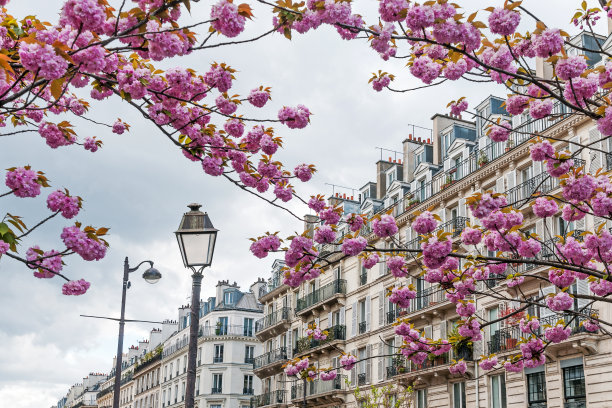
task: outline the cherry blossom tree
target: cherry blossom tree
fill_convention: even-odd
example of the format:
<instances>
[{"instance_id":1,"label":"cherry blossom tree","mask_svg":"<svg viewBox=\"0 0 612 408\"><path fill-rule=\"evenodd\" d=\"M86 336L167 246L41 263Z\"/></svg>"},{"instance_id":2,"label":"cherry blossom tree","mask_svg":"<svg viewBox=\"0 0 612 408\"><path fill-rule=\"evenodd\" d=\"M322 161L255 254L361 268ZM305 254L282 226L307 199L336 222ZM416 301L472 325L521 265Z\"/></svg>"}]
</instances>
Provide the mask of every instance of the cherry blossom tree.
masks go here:
<instances>
[{"instance_id":1,"label":"cherry blossom tree","mask_svg":"<svg viewBox=\"0 0 612 408\"><path fill-rule=\"evenodd\" d=\"M382 262L399 282L387 295L392 303L404 308L420 294L404 278L421 277L440 289L461 318L455 333L447 339L430 339L401 317L396 323L395 333L404 339L397 351L415 364L481 340L483 328L504 321L517 321L522 334L519 353L502 359L493 354L480 356L479 365L484 370L502 369L516 371L545 364L547 346L567 340L577 323L583 331L609 333L610 323L590 309L594 302L611 302L612 282L608 265L612 257L612 235L604 223L612 218L612 184L609 172L602 168L589 171L578 158L584 151L608 153L600 146L612 136L612 111L608 90L612 85L612 56L601 40L594 49L576 45L564 29L551 27L517 1L505 1L503 5L465 13L460 5L443 0L418 3L405 0L380 0L378 20L368 25L362 16L352 14L350 2L310 1L305 3L279 2L278 29L288 38L328 24L331 10L341 18L333 23L344 40L364 41L384 60L396 58L406 60L408 72L391 74L380 70L369 79L374 91L406 92L460 80L488 84L500 84L509 92L504 107L510 115L526 114L534 121L542 119L561 120L568 115L593 120L601 135L595 140L585 143L513 129L510 122L479 117L488 124L487 136L494 142L505 142L517 134L521 143L529 143L531 160L544 164L546 178L542 183L558 183L561 193L535 193L520 202L510 202L503 194L486 191L474 194L465 201L478 223L463 230L459 242L453 242L451 234L440 228L441 218L426 209L411 220L411 227L420 237L419 249L402 244L393 210L373 215L345 213L342 207L321 195L311 197L307 206L319 216L301 235L282 239L270 234L254 239L251 250L257 258L282 250L287 267L284 283L294 288L321 275L333 262L356 256L367 270ZM490 278L519 289L523 282L537 280L558 290L529 299L497 295L499 299L519 304L492 321L477 315L473 296L490 292ZM539 235L528 231L522 210L530 206L535 217L546 220L558 213L567 223L590 217L605 221L579 236L569 230L556 237L548 230ZM592 34L598 21L612 17L610 2L600 1L600 8L581 3L569 23ZM390 84L404 73L419 78L425 85L411 89L393 89ZM526 313L532 307L545 307L561 318L544 326L537 317ZM452 115L468 113L469 100L462 98L448 103ZM318 374L298 358L288 367L312 379ZM463 375L467 370L466 359L460 358L450 365L450 374ZM588 285L593 295L570 293L570 287L580 280ZM355 356L344 355L342 366L349 370L357 361ZM381 239L393 242L393 249L382 249L371 243ZM534 69L536 62L546 64L552 73L548 76ZM585 51L597 56L602 64L589 64ZM548 267L547 274L532 271L534 266ZM521 22L529 31L517 30ZM582 306L575 308L575 300L581 300ZM553 256L541 256L545 251Z\"/></svg>"}]
</instances>

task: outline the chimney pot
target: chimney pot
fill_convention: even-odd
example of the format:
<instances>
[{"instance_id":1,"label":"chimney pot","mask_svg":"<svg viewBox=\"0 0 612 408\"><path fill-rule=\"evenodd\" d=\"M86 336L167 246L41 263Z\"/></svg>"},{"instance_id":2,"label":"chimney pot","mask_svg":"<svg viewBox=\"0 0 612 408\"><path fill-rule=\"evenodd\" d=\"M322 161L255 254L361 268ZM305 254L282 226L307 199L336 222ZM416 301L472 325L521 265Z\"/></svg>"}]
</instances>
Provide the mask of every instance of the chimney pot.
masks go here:
<instances>
[{"instance_id":1,"label":"chimney pot","mask_svg":"<svg viewBox=\"0 0 612 408\"><path fill-rule=\"evenodd\" d=\"M398 164L401 164L402 160L401 162L401 159L398 159Z\"/></svg>"},{"instance_id":2,"label":"chimney pot","mask_svg":"<svg viewBox=\"0 0 612 408\"><path fill-rule=\"evenodd\" d=\"M352 201L354 201L354 197L353 199L354 196L351 196L350 199Z\"/></svg>"},{"instance_id":3,"label":"chimney pot","mask_svg":"<svg viewBox=\"0 0 612 408\"><path fill-rule=\"evenodd\" d=\"M427 139L427 144L428 144L432 143L430 142L430 138Z\"/></svg>"},{"instance_id":4,"label":"chimney pot","mask_svg":"<svg viewBox=\"0 0 612 408\"><path fill-rule=\"evenodd\" d=\"M392 160L392 159L390 156L388 160L390 163Z\"/></svg>"},{"instance_id":5,"label":"chimney pot","mask_svg":"<svg viewBox=\"0 0 612 408\"><path fill-rule=\"evenodd\" d=\"M409 134L409 140L412 140L412 134Z\"/></svg>"}]
</instances>

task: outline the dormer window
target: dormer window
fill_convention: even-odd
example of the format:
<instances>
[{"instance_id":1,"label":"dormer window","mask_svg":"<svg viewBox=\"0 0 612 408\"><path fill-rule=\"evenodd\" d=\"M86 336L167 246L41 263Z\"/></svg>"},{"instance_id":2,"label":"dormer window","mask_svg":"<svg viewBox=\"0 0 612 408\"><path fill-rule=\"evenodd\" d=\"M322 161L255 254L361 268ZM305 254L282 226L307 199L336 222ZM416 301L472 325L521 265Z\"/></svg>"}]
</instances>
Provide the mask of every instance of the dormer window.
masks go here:
<instances>
[{"instance_id":1,"label":"dormer window","mask_svg":"<svg viewBox=\"0 0 612 408\"><path fill-rule=\"evenodd\" d=\"M224 302L226 305L233 304L234 302L234 292L226 292L224 295Z\"/></svg>"},{"instance_id":2,"label":"dormer window","mask_svg":"<svg viewBox=\"0 0 612 408\"><path fill-rule=\"evenodd\" d=\"M391 185L396 178L396 169L394 168L388 172L387 175L387 187Z\"/></svg>"}]
</instances>

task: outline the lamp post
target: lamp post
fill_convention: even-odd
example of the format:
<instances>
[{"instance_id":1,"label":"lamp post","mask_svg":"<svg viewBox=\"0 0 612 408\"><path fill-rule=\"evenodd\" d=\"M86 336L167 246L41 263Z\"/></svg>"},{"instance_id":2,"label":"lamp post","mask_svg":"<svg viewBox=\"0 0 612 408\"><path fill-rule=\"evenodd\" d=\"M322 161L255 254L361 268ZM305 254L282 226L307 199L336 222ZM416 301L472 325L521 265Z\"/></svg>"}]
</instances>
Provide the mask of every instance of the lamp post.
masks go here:
<instances>
[{"instance_id":1,"label":"lamp post","mask_svg":"<svg viewBox=\"0 0 612 408\"><path fill-rule=\"evenodd\" d=\"M122 359L123 343L125 319L125 314L126 292L130 285L129 278L129 274L136 271L143 263L149 263L150 267L141 275L147 283L154 284L161 278L161 274L153 265L153 261L143 261L133 268L129 267L128 259L126 256L124 263L124 270L122 290L121 312L119 322L119 330L117 352L115 370L113 404L113 408L119 408L119 398L121 382L121 371Z\"/></svg>"},{"instance_id":2,"label":"lamp post","mask_svg":"<svg viewBox=\"0 0 612 408\"><path fill-rule=\"evenodd\" d=\"M203 269L211 264L218 230L214 228L210 219L207 214L200 211L201 204L192 203L188 205L191 210L183 215L178 230L175 232L183 261L185 267L190 268L192 272L192 289L190 315L190 329L189 336L186 393L185 408L194 408L194 398L196 370L197 345L199 322L200 296Z\"/></svg>"}]
</instances>

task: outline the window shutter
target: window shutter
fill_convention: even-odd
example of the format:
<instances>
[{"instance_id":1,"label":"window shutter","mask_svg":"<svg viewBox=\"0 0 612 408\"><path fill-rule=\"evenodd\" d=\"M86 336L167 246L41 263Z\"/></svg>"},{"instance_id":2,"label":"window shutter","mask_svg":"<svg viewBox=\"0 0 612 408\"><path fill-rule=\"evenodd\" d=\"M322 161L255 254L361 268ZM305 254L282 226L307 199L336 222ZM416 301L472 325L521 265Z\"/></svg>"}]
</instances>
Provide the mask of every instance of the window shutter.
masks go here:
<instances>
[{"instance_id":1,"label":"window shutter","mask_svg":"<svg viewBox=\"0 0 612 408\"><path fill-rule=\"evenodd\" d=\"M589 151L590 159L589 172L594 174L598 169L602 168L603 164L602 153L598 151L592 150ZM589 129L589 137L590 143L594 142L601 139L601 135L596 127ZM602 148L602 142L597 142L592 145L593 148L598 149Z\"/></svg>"},{"instance_id":2,"label":"window shutter","mask_svg":"<svg viewBox=\"0 0 612 408\"><path fill-rule=\"evenodd\" d=\"M464 198L461 198L458 203L458 215L464 217L466 216L466 203Z\"/></svg>"},{"instance_id":3,"label":"window shutter","mask_svg":"<svg viewBox=\"0 0 612 408\"><path fill-rule=\"evenodd\" d=\"M339 373L340 369L339 362L339 358L337 357L333 357L332 360L332 367L338 371Z\"/></svg>"},{"instance_id":4,"label":"window shutter","mask_svg":"<svg viewBox=\"0 0 612 408\"><path fill-rule=\"evenodd\" d=\"M503 193L505 192L504 185L504 179L505 178L501 177L496 180L495 191L497 193Z\"/></svg>"},{"instance_id":5,"label":"window shutter","mask_svg":"<svg viewBox=\"0 0 612 408\"><path fill-rule=\"evenodd\" d=\"M507 190L509 190L513 188L516 184L516 172L515 170L511 170L513 171L508 172L506 177L508 178L506 180L507 184Z\"/></svg>"},{"instance_id":6,"label":"window shutter","mask_svg":"<svg viewBox=\"0 0 612 408\"><path fill-rule=\"evenodd\" d=\"M533 176L536 176L542 173L542 162L534 162L533 165ZM524 179L523 181L525 181Z\"/></svg>"},{"instance_id":7,"label":"window shutter","mask_svg":"<svg viewBox=\"0 0 612 408\"><path fill-rule=\"evenodd\" d=\"M370 331L371 325L371 297L367 295L365 304L366 316L363 318L366 322L366 331Z\"/></svg>"},{"instance_id":8,"label":"window shutter","mask_svg":"<svg viewBox=\"0 0 612 408\"><path fill-rule=\"evenodd\" d=\"M353 386L354 386L357 384L356 377L356 365L351 369L350 376L350 381ZM357 352L354 348L351 352L352 355L356 357L357 356Z\"/></svg>"},{"instance_id":9,"label":"window shutter","mask_svg":"<svg viewBox=\"0 0 612 408\"><path fill-rule=\"evenodd\" d=\"M371 381L371 371L372 359L369 357L372 357L372 347L369 343L366 347L366 359L367 357L366 364L366 383L370 383Z\"/></svg>"},{"instance_id":10,"label":"window shutter","mask_svg":"<svg viewBox=\"0 0 612 408\"><path fill-rule=\"evenodd\" d=\"M545 296L552 293L554 294L556 290L556 286L550 286L540 289L540 296ZM554 314L555 313L548 308L544 306L540 306L540 317L542 318L550 316ZM545 303L545 298L540 301L540 303Z\"/></svg>"},{"instance_id":11,"label":"window shutter","mask_svg":"<svg viewBox=\"0 0 612 408\"><path fill-rule=\"evenodd\" d=\"M339 324L341 325L345 325L345 319L346 309L344 306L340 308L340 320Z\"/></svg>"},{"instance_id":12,"label":"window shutter","mask_svg":"<svg viewBox=\"0 0 612 408\"><path fill-rule=\"evenodd\" d=\"M384 378L384 343L381 341L378 346L378 380L383 382Z\"/></svg>"},{"instance_id":13,"label":"window shutter","mask_svg":"<svg viewBox=\"0 0 612 408\"><path fill-rule=\"evenodd\" d=\"M570 153L574 153L579 150L579 146L573 143L580 143L580 138L579 136L575 136L569 140L572 142L568 146ZM577 157L575 158L580 158L581 155L579 154L575 156Z\"/></svg>"},{"instance_id":14,"label":"window shutter","mask_svg":"<svg viewBox=\"0 0 612 408\"><path fill-rule=\"evenodd\" d=\"M385 275L386 271L386 257L383 256L381 260L377 263L376 267L377 267L379 272L379 276L381 276Z\"/></svg>"},{"instance_id":15,"label":"window shutter","mask_svg":"<svg viewBox=\"0 0 612 408\"><path fill-rule=\"evenodd\" d=\"M433 337L433 326L431 325L427 325L429 326L425 326L424 331L425 337L429 339L432 339Z\"/></svg>"},{"instance_id":16,"label":"window shutter","mask_svg":"<svg viewBox=\"0 0 612 408\"><path fill-rule=\"evenodd\" d=\"M540 240L545 241L545 238L544 233L545 235L544 226L544 221L540 219L539 218L536 222L536 234L539 236Z\"/></svg>"},{"instance_id":17,"label":"window shutter","mask_svg":"<svg viewBox=\"0 0 612 408\"><path fill-rule=\"evenodd\" d=\"M352 306L352 324L351 337L353 337L356 335L357 331L357 311L358 313L357 306L357 302L354 302Z\"/></svg>"},{"instance_id":18,"label":"window shutter","mask_svg":"<svg viewBox=\"0 0 612 408\"><path fill-rule=\"evenodd\" d=\"M330 328L331 328L333 324L333 319L332 314L330 311L328 314L328 320L327 327Z\"/></svg>"},{"instance_id":19,"label":"window shutter","mask_svg":"<svg viewBox=\"0 0 612 408\"><path fill-rule=\"evenodd\" d=\"M384 295L384 290L379 293L379 305L378 303L379 309L379 315L378 319L379 323L379 327L380 327L384 326L385 322L384 317L385 319L384 310L384 300L385 302Z\"/></svg>"},{"instance_id":20,"label":"window shutter","mask_svg":"<svg viewBox=\"0 0 612 408\"><path fill-rule=\"evenodd\" d=\"M578 220L574 222L576 231L577 230L582 230L582 231L586 230L586 225L585 218L580 219L582 220Z\"/></svg>"},{"instance_id":21,"label":"window shutter","mask_svg":"<svg viewBox=\"0 0 612 408\"><path fill-rule=\"evenodd\" d=\"M582 295L589 295L589 286L587 280L583 279L576 281L576 289L577 287L576 293ZM588 310L582 310L591 302L587 299L581 299L577 299L578 311L583 313L588 314Z\"/></svg>"},{"instance_id":22,"label":"window shutter","mask_svg":"<svg viewBox=\"0 0 612 408\"><path fill-rule=\"evenodd\" d=\"M291 359L293 354L293 350L292 335L291 329L289 329L287 333L287 338L288 342L287 347L287 358Z\"/></svg>"},{"instance_id":23,"label":"window shutter","mask_svg":"<svg viewBox=\"0 0 612 408\"><path fill-rule=\"evenodd\" d=\"M320 318L315 318L315 324L318 329L320 326Z\"/></svg>"},{"instance_id":24,"label":"window shutter","mask_svg":"<svg viewBox=\"0 0 612 408\"><path fill-rule=\"evenodd\" d=\"M440 322L440 338L442 339L446 339L447 337L447 323L445 320Z\"/></svg>"}]
</instances>

